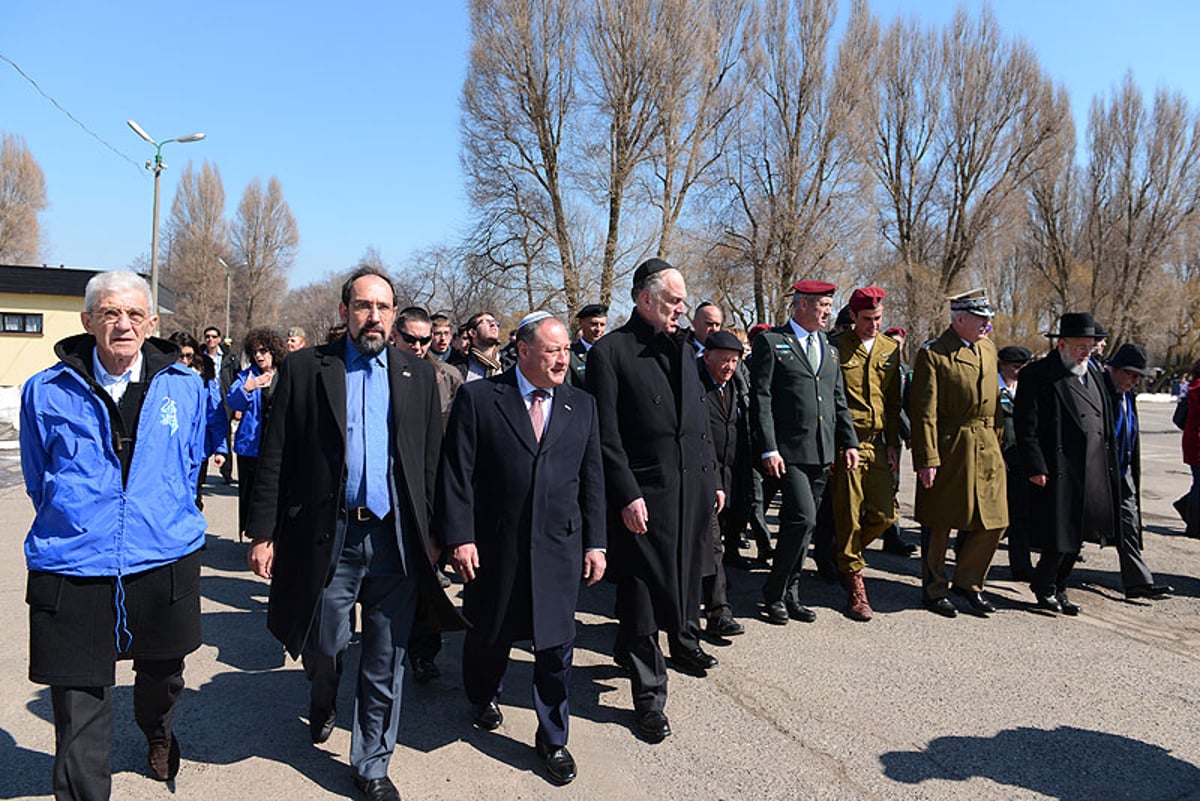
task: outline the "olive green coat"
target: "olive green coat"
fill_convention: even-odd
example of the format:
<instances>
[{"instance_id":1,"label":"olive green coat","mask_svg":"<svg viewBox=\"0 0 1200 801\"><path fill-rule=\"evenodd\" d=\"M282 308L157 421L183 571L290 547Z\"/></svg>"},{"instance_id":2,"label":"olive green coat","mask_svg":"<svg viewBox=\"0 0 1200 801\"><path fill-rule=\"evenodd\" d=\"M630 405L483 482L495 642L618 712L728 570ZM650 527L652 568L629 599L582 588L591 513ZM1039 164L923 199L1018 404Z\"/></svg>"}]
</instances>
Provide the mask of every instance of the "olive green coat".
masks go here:
<instances>
[{"instance_id":1,"label":"olive green coat","mask_svg":"<svg viewBox=\"0 0 1200 801\"><path fill-rule=\"evenodd\" d=\"M994 529L1007 527L1006 472L999 440L1003 427L995 344L983 338L970 349L950 327L941 336L923 345L916 355L910 393L913 468L938 467L933 486L926 490L917 482L915 517L924 527L969 530Z\"/></svg>"}]
</instances>

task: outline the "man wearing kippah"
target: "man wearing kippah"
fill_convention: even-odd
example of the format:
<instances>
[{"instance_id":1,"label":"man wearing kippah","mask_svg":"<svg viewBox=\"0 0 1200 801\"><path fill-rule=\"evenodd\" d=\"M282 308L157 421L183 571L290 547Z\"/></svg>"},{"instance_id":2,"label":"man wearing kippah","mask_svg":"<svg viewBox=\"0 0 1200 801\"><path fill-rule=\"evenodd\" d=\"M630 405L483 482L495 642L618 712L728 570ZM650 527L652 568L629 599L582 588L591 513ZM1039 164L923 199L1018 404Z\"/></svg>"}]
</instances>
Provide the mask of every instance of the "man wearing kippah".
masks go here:
<instances>
[{"instance_id":1,"label":"man wearing kippah","mask_svg":"<svg viewBox=\"0 0 1200 801\"><path fill-rule=\"evenodd\" d=\"M895 521L898 515L893 474L898 470L901 395L899 343L880 333L885 292L881 287L869 286L854 290L848 306L853 327L833 337L841 362L847 402L859 445L860 462L857 470L849 470L843 461L835 460L831 483L837 567L848 593L846 615L855 620L868 621L873 617L862 575L865 564L863 550Z\"/></svg>"},{"instance_id":2,"label":"man wearing kippah","mask_svg":"<svg viewBox=\"0 0 1200 801\"><path fill-rule=\"evenodd\" d=\"M951 324L939 337L924 344L916 354L910 393L913 463L918 475L914 516L922 526L922 582L924 607L944 617L955 617L958 611L948 596L951 590L965 599L972 614L985 617L996 609L982 594L991 559L1008 522L1005 468L998 437L1003 426L995 344L985 337L994 313L984 290L976 289L950 298ZM951 528L961 532L952 587L945 570L945 556Z\"/></svg>"},{"instance_id":3,"label":"man wearing kippah","mask_svg":"<svg viewBox=\"0 0 1200 801\"><path fill-rule=\"evenodd\" d=\"M782 503L777 545L772 567L763 589L764 611L768 622L783 626L793 619L808 623L816 619L813 611L800 603L799 585L804 555L808 550L816 522L817 510L833 461L840 455L849 471L857 470L859 457L853 423L846 402L839 354L826 337L825 328L831 316L834 285L824 281L808 280L795 282L791 320L759 335L754 339L751 363L750 411L753 446L759 455L764 476L782 481Z\"/></svg>"}]
</instances>

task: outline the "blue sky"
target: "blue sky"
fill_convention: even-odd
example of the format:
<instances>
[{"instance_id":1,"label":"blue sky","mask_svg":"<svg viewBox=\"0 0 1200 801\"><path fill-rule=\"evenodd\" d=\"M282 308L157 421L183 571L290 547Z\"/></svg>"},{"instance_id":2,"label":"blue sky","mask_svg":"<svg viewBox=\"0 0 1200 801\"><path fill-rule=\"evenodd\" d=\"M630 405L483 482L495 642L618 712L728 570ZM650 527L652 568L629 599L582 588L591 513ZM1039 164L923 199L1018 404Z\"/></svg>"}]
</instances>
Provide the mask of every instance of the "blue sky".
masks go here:
<instances>
[{"instance_id":1,"label":"blue sky","mask_svg":"<svg viewBox=\"0 0 1200 801\"><path fill-rule=\"evenodd\" d=\"M99 143L41 96L9 65L0 61L0 130L21 135L45 173L50 206L42 216L43 261L53 264L109 268L126 266L149 249L152 181L142 164L154 151L124 125L132 117L158 140L202 130L209 138L199 143L166 145L161 218L166 219L182 167L208 159L220 169L231 215L249 180L277 175L300 228L300 250L290 278L293 287L351 266L370 245L379 249L385 261L398 267L413 251L457 237L468 217L458 158L459 97L469 45L465 2L296 2L114 3L5 0L0 5L0 53L17 64L60 104L133 163ZM1200 4L1178 1L997 0L992 6L1005 31L1026 37L1051 75L1070 89L1077 120L1083 118L1093 95L1108 93L1128 69L1145 91L1163 85L1180 91L1200 108L1200 70L1193 41L1200 22ZM898 12L941 24L959 4L951 0L873 0L872 10L887 22Z\"/></svg>"}]
</instances>

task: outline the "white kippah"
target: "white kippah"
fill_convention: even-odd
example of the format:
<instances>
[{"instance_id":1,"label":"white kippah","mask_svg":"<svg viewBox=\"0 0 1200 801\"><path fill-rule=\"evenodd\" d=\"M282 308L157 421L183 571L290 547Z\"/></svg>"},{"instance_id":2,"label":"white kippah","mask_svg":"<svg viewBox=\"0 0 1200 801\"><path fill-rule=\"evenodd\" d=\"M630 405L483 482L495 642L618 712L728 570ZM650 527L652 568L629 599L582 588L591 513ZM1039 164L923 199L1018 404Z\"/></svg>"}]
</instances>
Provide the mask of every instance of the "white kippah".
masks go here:
<instances>
[{"instance_id":1,"label":"white kippah","mask_svg":"<svg viewBox=\"0 0 1200 801\"><path fill-rule=\"evenodd\" d=\"M529 313L521 319L518 325L518 330L519 330L530 324L552 317L550 313L540 310Z\"/></svg>"}]
</instances>

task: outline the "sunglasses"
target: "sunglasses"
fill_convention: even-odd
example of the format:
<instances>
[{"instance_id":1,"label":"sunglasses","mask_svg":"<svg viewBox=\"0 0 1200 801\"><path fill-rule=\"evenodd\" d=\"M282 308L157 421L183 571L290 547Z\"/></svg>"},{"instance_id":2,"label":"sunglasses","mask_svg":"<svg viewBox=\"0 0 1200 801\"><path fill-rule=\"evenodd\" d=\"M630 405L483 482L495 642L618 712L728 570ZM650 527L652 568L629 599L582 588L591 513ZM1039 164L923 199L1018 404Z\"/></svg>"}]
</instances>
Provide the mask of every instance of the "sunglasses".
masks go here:
<instances>
[{"instance_id":1,"label":"sunglasses","mask_svg":"<svg viewBox=\"0 0 1200 801\"><path fill-rule=\"evenodd\" d=\"M206 339L219 339L219 335L215 334L205 334L204 337Z\"/></svg>"},{"instance_id":2,"label":"sunglasses","mask_svg":"<svg viewBox=\"0 0 1200 801\"><path fill-rule=\"evenodd\" d=\"M271 353L270 349L265 347L261 347L254 350L255 355L267 355Z\"/></svg>"},{"instance_id":3,"label":"sunglasses","mask_svg":"<svg viewBox=\"0 0 1200 801\"><path fill-rule=\"evenodd\" d=\"M429 345L432 340L432 336L418 337L399 330L398 334L404 341L411 345Z\"/></svg>"}]
</instances>

